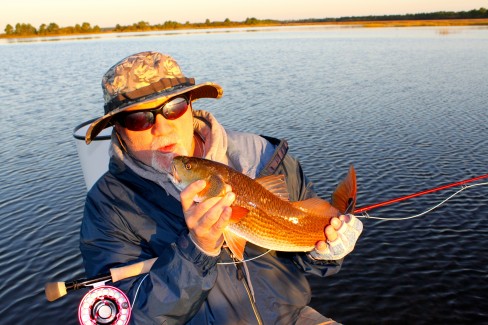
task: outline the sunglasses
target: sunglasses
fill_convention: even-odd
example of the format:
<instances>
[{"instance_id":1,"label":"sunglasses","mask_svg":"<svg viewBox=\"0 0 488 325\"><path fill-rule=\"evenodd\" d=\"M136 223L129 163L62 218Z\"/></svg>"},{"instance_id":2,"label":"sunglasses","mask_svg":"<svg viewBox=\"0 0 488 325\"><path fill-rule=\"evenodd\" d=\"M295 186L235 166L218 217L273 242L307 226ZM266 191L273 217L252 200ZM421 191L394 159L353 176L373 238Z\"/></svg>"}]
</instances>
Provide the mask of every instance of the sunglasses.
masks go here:
<instances>
[{"instance_id":1,"label":"sunglasses","mask_svg":"<svg viewBox=\"0 0 488 325\"><path fill-rule=\"evenodd\" d=\"M119 114L115 119L116 122L126 129L133 131L143 131L152 127L155 123L157 114L162 114L165 119L170 120L175 120L182 116L188 109L190 102L188 98L182 96L176 97L169 101L162 104L162 105L150 110L137 111Z\"/></svg>"}]
</instances>

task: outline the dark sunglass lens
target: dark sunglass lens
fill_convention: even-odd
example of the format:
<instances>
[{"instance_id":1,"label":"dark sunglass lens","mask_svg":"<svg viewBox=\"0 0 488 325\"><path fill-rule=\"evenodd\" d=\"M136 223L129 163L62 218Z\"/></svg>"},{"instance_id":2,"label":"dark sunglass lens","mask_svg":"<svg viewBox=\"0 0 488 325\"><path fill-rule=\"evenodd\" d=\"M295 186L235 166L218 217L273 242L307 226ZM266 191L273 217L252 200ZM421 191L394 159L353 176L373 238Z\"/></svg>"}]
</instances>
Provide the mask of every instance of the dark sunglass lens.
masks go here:
<instances>
[{"instance_id":1,"label":"dark sunglass lens","mask_svg":"<svg viewBox=\"0 0 488 325\"><path fill-rule=\"evenodd\" d=\"M187 111L189 104L186 98L182 97L178 97L166 103L163 108L163 112L162 113L165 118L169 120L174 120L180 117Z\"/></svg>"},{"instance_id":2,"label":"dark sunglass lens","mask_svg":"<svg viewBox=\"0 0 488 325\"><path fill-rule=\"evenodd\" d=\"M133 131L139 131L146 130L150 128L154 125L154 116L152 112L146 111L142 111L140 112L136 112L128 114L123 118L124 122L126 128Z\"/></svg>"},{"instance_id":3,"label":"dark sunglass lens","mask_svg":"<svg viewBox=\"0 0 488 325\"><path fill-rule=\"evenodd\" d=\"M160 111L164 117L169 120L175 120L182 116L187 110L189 106L189 101L184 97L177 97L157 108L155 108L149 111L138 111L124 114L117 118L118 123L129 130L136 131L143 131L152 127L155 123L156 113L157 115Z\"/></svg>"}]
</instances>

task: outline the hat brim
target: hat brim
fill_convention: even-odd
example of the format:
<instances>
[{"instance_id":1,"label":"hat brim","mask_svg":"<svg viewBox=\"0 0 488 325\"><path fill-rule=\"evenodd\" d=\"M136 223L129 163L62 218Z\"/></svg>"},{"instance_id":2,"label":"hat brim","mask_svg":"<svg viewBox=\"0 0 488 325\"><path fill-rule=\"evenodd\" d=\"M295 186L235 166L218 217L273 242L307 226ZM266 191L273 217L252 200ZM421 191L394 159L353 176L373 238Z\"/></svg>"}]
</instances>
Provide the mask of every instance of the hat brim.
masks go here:
<instances>
[{"instance_id":1,"label":"hat brim","mask_svg":"<svg viewBox=\"0 0 488 325\"><path fill-rule=\"evenodd\" d=\"M152 109L174 97L184 94L190 93L191 101L194 101L201 98L218 98L222 97L223 91L222 87L215 83L209 82L204 83L168 92L161 92L146 98L142 101L134 102L111 111L93 122L88 129L85 138L85 142L88 144L104 129L109 126L110 121L112 120L114 116L122 112L146 110Z\"/></svg>"}]
</instances>

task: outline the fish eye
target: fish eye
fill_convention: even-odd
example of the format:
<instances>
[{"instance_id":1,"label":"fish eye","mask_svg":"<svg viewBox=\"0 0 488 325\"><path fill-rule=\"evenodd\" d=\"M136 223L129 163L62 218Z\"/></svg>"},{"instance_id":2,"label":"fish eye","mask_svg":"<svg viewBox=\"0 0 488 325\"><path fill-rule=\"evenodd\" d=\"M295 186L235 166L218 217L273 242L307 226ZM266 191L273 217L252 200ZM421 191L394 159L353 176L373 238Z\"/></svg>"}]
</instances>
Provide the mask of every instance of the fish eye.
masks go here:
<instances>
[{"instance_id":1,"label":"fish eye","mask_svg":"<svg viewBox=\"0 0 488 325\"><path fill-rule=\"evenodd\" d=\"M190 163L186 163L184 167L186 168L184 169L191 170L192 167Z\"/></svg>"}]
</instances>

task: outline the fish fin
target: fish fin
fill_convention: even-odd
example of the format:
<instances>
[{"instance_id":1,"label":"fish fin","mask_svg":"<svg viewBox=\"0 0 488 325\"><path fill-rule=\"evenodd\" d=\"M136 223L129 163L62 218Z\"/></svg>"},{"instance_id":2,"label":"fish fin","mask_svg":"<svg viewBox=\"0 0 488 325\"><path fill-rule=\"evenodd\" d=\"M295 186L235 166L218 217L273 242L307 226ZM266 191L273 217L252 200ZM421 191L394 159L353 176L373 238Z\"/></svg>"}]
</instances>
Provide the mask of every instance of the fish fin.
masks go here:
<instances>
[{"instance_id":1,"label":"fish fin","mask_svg":"<svg viewBox=\"0 0 488 325\"><path fill-rule=\"evenodd\" d=\"M196 202L201 202L209 198L213 197L224 196L226 192L225 182L219 175L213 174L206 179L207 185L203 190L199 192L197 196L194 200Z\"/></svg>"},{"instance_id":2,"label":"fish fin","mask_svg":"<svg viewBox=\"0 0 488 325\"><path fill-rule=\"evenodd\" d=\"M246 216L249 211L249 210L243 207L237 206L231 206L232 210L231 223L235 223L239 222L242 218Z\"/></svg>"},{"instance_id":3,"label":"fish fin","mask_svg":"<svg viewBox=\"0 0 488 325\"><path fill-rule=\"evenodd\" d=\"M257 182L267 190L277 196L281 199L285 201L289 201L289 195L286 184L284 175L272 175L261 177L254 180Z\"/></svg>"},{"instance_id":4,"label":"fish fin","mask_svg":"<svg viewBox=\"0 0 488 325\"><path fill-rule=\"evenodd\" d=\"M243 257L245 246L247 242L244 238L238 236L228 230L224 230L223 234L224 238L225 241L228 247L234 256L241 261L245 259Z\"/></svg>"},{"instance_id":5,"label":"fish fin","mask_svg":"<svg viewBox=\"0 0 488 325\"><path fill-rule=\"evenodd\" d=\"M339 183L332 195L332 205L338 209L342 214L352 213L354 210L356 202L357 190L356 178L356 174L353 166L351 165L348 173L344 179Z\"/></svg>"},{"instance_id":6,"label":"fish fin","mask_svg":"<svg viewBox=\"0 0 488 325\"><path fill-rule=\"evenodd\" d=\"M328 202L322 199L318 198L311 198L306 200L294 202L290 203L296 208L304 212L321 216L333 217L338 215L338 210L334 207Z\"/></svg>"}]
</instances>

